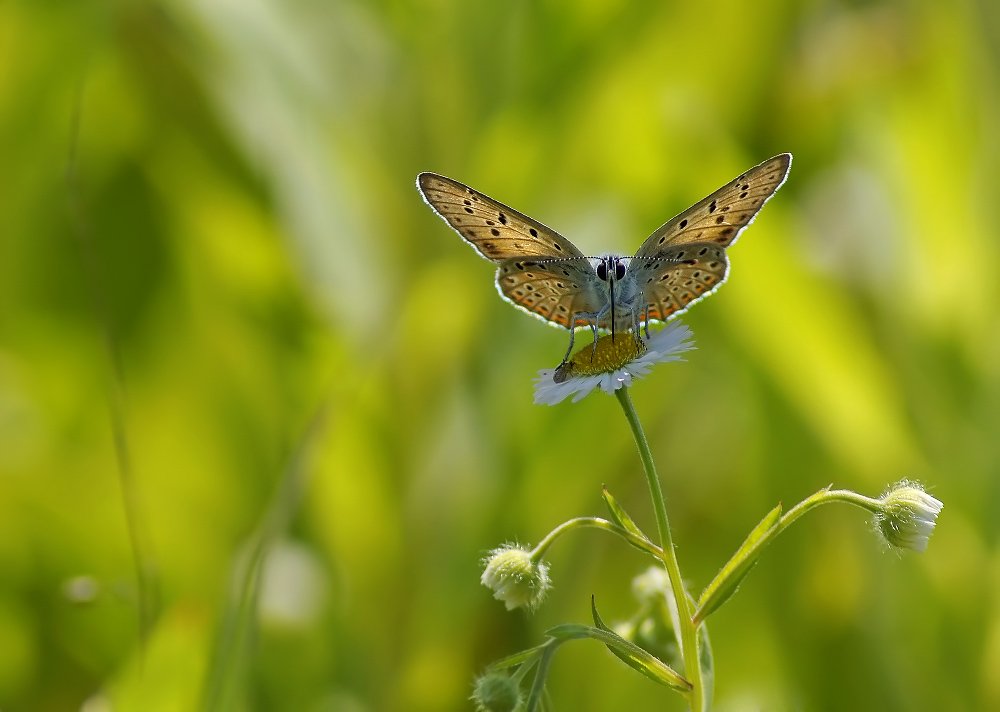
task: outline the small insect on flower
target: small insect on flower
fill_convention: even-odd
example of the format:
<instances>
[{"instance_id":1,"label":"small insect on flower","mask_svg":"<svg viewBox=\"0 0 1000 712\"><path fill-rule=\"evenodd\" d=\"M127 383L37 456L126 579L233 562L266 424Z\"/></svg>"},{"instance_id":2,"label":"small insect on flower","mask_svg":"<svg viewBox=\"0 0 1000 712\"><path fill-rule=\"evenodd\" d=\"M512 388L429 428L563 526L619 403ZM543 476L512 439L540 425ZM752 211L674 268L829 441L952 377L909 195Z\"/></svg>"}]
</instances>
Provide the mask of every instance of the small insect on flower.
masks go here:
<instances>
[{"instance_id":1,"label":"small insect on flower","mask_svg":"<svg viewBox=\"0 0 1000 712\"><path fill-rule=\"evenodd\" d=\"M943 503L924 491L923 487L917 483L904 480L889 488L880 500L882 507L875 515L874 521L876 529L891 548L898 549L908 549L921 552L926 550L929 538L935 527L937 518L943 507Z\"/></svg>"},{"instance_id":2,"label":"small insect on flower","mask_svg":"<svg viewBox=\"0 0 1000 712\"><path fill-rule=\"evenodd\" d=\"M497 265L495 283L502 297L517 307L553 325L570 330L570 338L564 362L572 352L576 328L589 327L596 343L600 327L615 333L670 320L717 290L729 275L728 250L785 181L793 158L785 152L753 167L659 227L642 244L632 257L616 254L588 256L556 231L460 182L435 173L420 173L416 185L427 204L482 256Z\"/></svg>"},{"instance_id":3,"label":"small insect on flower","mask_svg":"<svg viewBox=\"0 0 1000 712\"><path fill-rule=\"evenodd\" d=\"M601 337L594 346L586 346L557 368L540 370L535 380L535 403L554 405L573 395L573 402L577 402L599 387L610 394L622 387L631 385L632 380L646 376L655 364L682 360L681 354L694 348L690 329L684 324L674 322L645 340L628 337L614 339L612 334Z\"/></svg>"},{"instance_id":4,"label":"small insect on flower","mask_svg":"<svg viewBox=\"0 0 1000 712\"><path fill-rule=\"evenodd\" d=\"M493 591L496 599L505 603L507 610L523 607L532 610L538 607L551 585L547 564L540 561L533 561L530 550L514 544L507 544L492 551L484 561L486 565L480 582Z\"/></svg>"}]
</instances>

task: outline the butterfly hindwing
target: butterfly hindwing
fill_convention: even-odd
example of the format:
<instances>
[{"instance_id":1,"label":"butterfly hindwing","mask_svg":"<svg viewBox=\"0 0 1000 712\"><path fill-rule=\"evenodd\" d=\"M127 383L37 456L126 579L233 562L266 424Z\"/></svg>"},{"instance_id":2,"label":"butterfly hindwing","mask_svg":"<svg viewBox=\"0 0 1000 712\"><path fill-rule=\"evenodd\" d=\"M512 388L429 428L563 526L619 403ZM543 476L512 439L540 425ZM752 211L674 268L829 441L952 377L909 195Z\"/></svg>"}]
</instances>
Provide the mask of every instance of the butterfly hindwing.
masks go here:
<instances>
[{"instance_id":1,"label":"butterfly hindwing","mask_svg":"<svg viewBox=\"0 0 1000 712\"><path fill-rule=\"evenodd\" d=\"M692 243L670 247L661 251L655 258L634 258L630 266L642 294L641 315L650 320L665 321L684 311L694 303L715 291L725 281L728 271L728 261L724 246L711 243Z\"/></svg>"},{"instance_id":2,"label":"butterfly hindwing","mask_svg":"<svg viewBox=\"0 0 1000 712\"><path fill-rule=\"evenodd\" d=\"M774 157L756 166L665 223L646 240L636 253L636 257L652 257L669 246L696 242L703 243L713 243L727 247L731 245L785 180L791 163L791 155L786 153Z\"/></svg>"},{"instance_id":3,"label":"butterfly hindwing","mask_svg":"<svg viewBox=\"0 0 1000 712\"><path fill-rule=\"evenodd\" d=\"M504 261L500 264L496 277L497 287L503 297L514 305L546 320L566 328L588 325L585 319L577 319L575 314L598 311L603 303L603 292L588 259L580 257L572 259L540 260L517 258Z\"/></svg>"},{"instance_id":4,"label":"butterfly hindwing","mask_svg":"<svg viewBox=\"0 0 1000 712\"><path fill-rule=\"evenodd\" d=\"M486 258L497 263L514 258L583 258L583 254L568 240L553 230L525 215L455 180L433 173L425 172L418 175L417 185L426 202L467 242Z\"/></svg>"}]
</instances>

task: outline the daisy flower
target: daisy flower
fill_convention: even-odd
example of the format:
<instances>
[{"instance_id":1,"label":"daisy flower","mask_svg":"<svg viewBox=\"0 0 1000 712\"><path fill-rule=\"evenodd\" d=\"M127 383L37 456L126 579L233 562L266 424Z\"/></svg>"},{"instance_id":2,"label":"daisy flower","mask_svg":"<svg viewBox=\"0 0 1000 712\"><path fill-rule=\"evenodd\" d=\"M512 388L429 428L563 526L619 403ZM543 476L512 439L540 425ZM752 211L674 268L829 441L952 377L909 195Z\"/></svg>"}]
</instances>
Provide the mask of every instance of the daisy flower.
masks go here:
<instances>
[{"instance_id":1,"label":"daisy flower","mask_svg":"<svg viewBox=\"0 0 1000 712\"><path fill-rule=\"evenodd\" d=\"M599 387L609 394L648 374L655 364L682 360L680 354L694 348L690 328L679 322L673 322L646 340L636 340L631 334L619 333L613 341L611 335L602 336L595 345L589 343L557 368L540 370L535 380L534 403L554 405L571 396L575 403Z\"/></svg>"}]
</instances>

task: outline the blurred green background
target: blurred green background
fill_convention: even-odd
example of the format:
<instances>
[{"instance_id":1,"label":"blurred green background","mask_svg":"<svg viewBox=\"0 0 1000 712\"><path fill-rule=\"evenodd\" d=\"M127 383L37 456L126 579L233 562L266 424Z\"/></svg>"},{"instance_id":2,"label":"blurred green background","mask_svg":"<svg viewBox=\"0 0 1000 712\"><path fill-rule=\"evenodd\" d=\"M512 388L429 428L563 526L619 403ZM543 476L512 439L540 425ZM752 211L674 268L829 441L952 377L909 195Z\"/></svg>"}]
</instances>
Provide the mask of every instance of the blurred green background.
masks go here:
<instances>
[{"instance_id":1,"label":"blurred green background","mask_svg":"<svg viewBox=\"0 0 1000 712\"><path fill-rule=\"evenodd\" d=\"M649 530L654 528L638 460L616 402L602 394L552 408L532 405L532 375L560 358L567 335L515 311L495 295L492 269L423 205L412 181L421 169L452 175L562 231L586 252L631 251L661 222L759 161L784 150L796 155L788 182L733 251L730 283L687 316L700 348L683 364L661 367L632 391L660 468L684 574L699 591L766 510L832 484L874 495L902 476L923 480L946 507L925 555L885 554L859 510L830 506L805 519L770 549L736 597L711 619L719 710L1000 710L1000 362L997 189L1000 166L1000 6L989 2L506 2L309 1L13 2L0 3L0 554L0 706L2 710L467 710L472 678L490 661L534 644L557 622L588 622L592 592L608 621L631 614L630 579L647 565L641 554L591 530L561 540L550 553L555 589L536 615L508 614L478 582L481 555L506 539L534 542L567 517L600 513L604 482ZM549 684L556 710L681 709L680 699L627 669L596 644L581 642L559 651Z\"/></svg>"}]
</instances>

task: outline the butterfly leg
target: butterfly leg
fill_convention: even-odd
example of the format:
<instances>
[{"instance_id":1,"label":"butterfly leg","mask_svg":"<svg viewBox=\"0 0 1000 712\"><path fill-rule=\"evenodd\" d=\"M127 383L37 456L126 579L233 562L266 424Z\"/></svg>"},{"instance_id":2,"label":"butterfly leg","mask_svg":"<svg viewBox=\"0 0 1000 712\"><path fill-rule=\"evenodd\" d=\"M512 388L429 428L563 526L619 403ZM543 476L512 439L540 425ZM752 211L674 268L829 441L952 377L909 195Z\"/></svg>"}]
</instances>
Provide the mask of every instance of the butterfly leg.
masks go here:
<instances>
[{"instance_id":1,"label":"butterfly leg","mask_svg":"<svg viewBox=\"0 0 1000 712\"><path fill-rule=\"evenodd\" d=\"M580 320L584 320L591 329L594 337L591 359L592 361L596 353L596 347L598 339L598 324L600 319L604 314L605 310L597 312L574 312L570 323L573 324ZM563 359L562 363L566 363L569 359L572 352L574 342L575 330L571 328L571 335L569 347Z\"/></svg>"},{"instance_id":2,"label":"butterfly leg","mask_svg":"<svg viewBox=\"0 0 1000 712\"><path fill-rule=\"evenodd\" d=\"M599 311L580 315L585 317L589 320L593 335L593 341L591 357L591 362L593 362L596 352L597 343L599 338L598 330L601 320L606 318L610 312L611 307L606 303ZM614 335L614 331L612 331L612 338Z\"/></svg>"},{"instance_id":3,"label":"butterfly leg","mask_svg":"<svg viewBox=\"0 0 1000 712\"><path fill-rule=\"evenodd\" d=\"M595 320L597 312L574 312L569 323L574 326L578 320L582 319L588 322L594 334L594 342L596 351L597 329ZM570 337L568 348L560 364L560 366L568 362L572 353L575 341L575 326L569 327Z\"/></svg>"},{"instance_id":4,"label":"butterfly leg","mask_svg":"<svg viewBox=\"0 0 1000 712\"><path fill-rule=\"evenodd\" d=\"M641 345L642 339L642 333L640 323L641 319L640 316L642 312L639 308L633 308L632 313L632 323L633 336L637 345Z\"/></svg>"},{"instance_id":5,"label":"butterfly leg","mask_svg":"<svg viewBox=\"0 0 1000 712\"><path fill-rule=\"evenodd\" d=\"M644 323L644 327L646 339L648 340L650 339L649 320L649 305L647 304L644 309L644 314L645 318Z\"/></svg>"},{"instance_id":6,"label":"butterfly leg","mask_svg":"<svg viewBox=\"0 0 1000 712\"><path fill-rule=\"evenodd\" d=\"M560 364L560 367L568 362L573 349L575 337L575 328L571 326L569 330L570 332L570 338L568 348ZM574 319L571 324L575 322L575 314Z\"/></svg>"}]
</instances>

